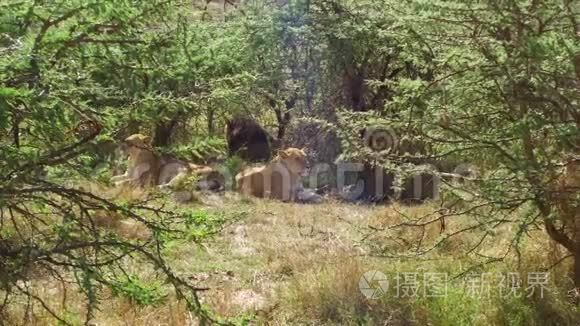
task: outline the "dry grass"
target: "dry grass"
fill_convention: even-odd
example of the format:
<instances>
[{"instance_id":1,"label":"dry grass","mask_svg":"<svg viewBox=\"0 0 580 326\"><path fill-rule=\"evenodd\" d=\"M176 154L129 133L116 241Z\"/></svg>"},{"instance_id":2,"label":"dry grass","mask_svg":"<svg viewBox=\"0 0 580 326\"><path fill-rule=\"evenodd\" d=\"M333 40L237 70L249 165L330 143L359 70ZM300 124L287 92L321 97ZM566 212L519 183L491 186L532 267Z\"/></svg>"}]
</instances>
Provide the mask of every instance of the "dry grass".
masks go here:
<instances>
[{"instance_id":1,"label":"dry grass","mask_svg":"<svg viewBox=\"0 0 580 326\"><path fill-rule=\"evenodd\" d=\"M148 240L151 236L151 232L145 225L137 221L124 218L121 214L103 209L95 211L92 217L95 226L109 230L124 238L142 240ZM148 193L144 190L140 188L128 186L109 188L99 184L93 183L88 183L79 189L91 193L98 194L104 198L110 200L114 199L129 202L142 201L147 197Z\"/></svg>"},{"instance_id":2,"label":"dry grass","mask_svg":"<svg viewBox=\"0 0 580 326\"><path fill-rule=\"evenodd\" d=\"M166 301L168 302L161 306L139 306L124 299L115 299L111 298L111 304L107 305L107 309L100 312L94 320L97 325L109 325L114 326L129 325L134 326L145 325L149 326L166 325L196 325L196 319L194 315L186 309L185 305L174 298Z\"/></svg>"},{"instance_id":3,"label":"dry grass","mask_svg":"<svg viewBox=\"0 0 580 326\"><path fill-rule=\"evenodd\" d=\"M203 302L217 314L239 324L248 317L260 323L285 324L385 324L389 325L440 324L515 324L509 321L528 317L535 309L545 316L562 316L562 307L567 307L560 294L554 292L548 301L505 303L491 300L478 302L465 300L460 285L454 288L454 296L438 301L395 300L391 297L380 300L368 300L359 292L358 283L362 273L371 270L379 270L384 272L426 270L458 272L461 267L476 262L473 258L461 259L456 256L479 240L478 233L465 233L453 238L424 257L401 259L378 258L370 255L380 253L377 249L388 248L387 255L417 250L419 242L426 248L436 244L442 237L468 225L471 221L463 219L447 219L443 232L439 223L433 223L423 228L389 228L408 219L418 219L431 213L436 206L426 205L408 207L395 204L391 206L370 206L349 204L331 200L319 205L304 205L257 199L250 199L228 194L218 199L203 200L192 205L211 211L246 212L245 218L226 227L219 235L201 246L193 243L179 243L166 250L167 260L177 273L210 290L202 293ZM170 294L162 305L144 307L107 293L101 298L101 308L94 321L100 325L196 325L196 319ZM562 256L562 249L552 244L541 230L531 231L522 244L524 248L520 256L510 255L503 264L489 267L491 271L515 270L523 274L550 266ZM481 253L497 255L502 251L515 230L504 228L483 244ZM551 270L555 287L568 284L569 261ZM146 279L153 278L154 272L133 261L127 271ZM143 193L124 190L110 195L132 200L142 198ZM77 305L68 306L65 310L80 311L83 305L80 295L69 288L68 298L78 297ZM38 319L25 322L31 325L50 324L49 319ZM60 298L63 292L53 287L51 297ZM559 321L573 320L573 315L553 319ZM118 230L120 225L116 222L111 227Z\"/></svg>"},{"instance_id":4,"label":"dry grass","mask_svg":"<svg viewBox=\"0 0 580 326\"><path fill-rule=\"evenodd\" d=\"M315 316L319 322L330 321L338 323L344 323L345 311L354 316L365 316L359 312L364 312L368 302L359 291L358 284L360 276L368 270L358 259L352 257L344 256L325 264L312 266L307 270L297 275L293 278L284 294L289 304L296 311L289 311L289 316L299 311L305 316Z\"/></svg>"},{"instance_id":5,"label":"dry grass","mask_svg":"<svg viewBox=\"0 0 580 326\"><path fill-rule=\"evenodd\" d=\"M247 211L248 215L244 220L228 227L219 238L202 249L194 246L181 247L174 255L191 257L191 260L181 260L178 265L179 271L194 270L202 281L212 289L206 293L206 300L220 313L226 316L233 316L245 313L254 313L268 319L285 309L285 299L281 299L282 292L295 277L325 266L332 262L336 263L347 257L353 257L362 253L355 241L359 235L351 224L365 224L367 219L376 213L376 208L332 202L321 205L310 205L290 204L258 199L235 199L225 204L228 210ZM241 304L241 300L250 304Z\"/></svg>"}]
</instances>

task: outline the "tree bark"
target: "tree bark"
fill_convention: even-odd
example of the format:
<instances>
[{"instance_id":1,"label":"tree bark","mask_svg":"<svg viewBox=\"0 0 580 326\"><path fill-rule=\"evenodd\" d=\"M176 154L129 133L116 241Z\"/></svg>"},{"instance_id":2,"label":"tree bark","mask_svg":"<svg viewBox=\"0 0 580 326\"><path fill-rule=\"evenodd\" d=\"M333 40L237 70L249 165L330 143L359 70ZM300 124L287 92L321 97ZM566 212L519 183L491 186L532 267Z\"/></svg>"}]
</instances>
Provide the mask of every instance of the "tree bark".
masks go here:
<instances>
[{"instance_id":1,"label":"tree bark","mask_svg":"<svg viewBox=\"0 0 580 326\"><path fill-rule=\"evenodd\" d=\"M580 289L580 248L577 248L576 252L573 254L574 260L573 274L574 282L574 286L576 289Z\"/></svg>"},{"instance_id":2,"label":"tree bark","mask_svg":"<svg viewBox=\"0 0 580 326\"><path fill-rule=\"evenodd\" d=\"M13 145L17 148L21 147L20 146L20 123L21 119L17 116L17 113L13 113L12 124L12 129Z\"/></svg>"},{"instance_id":3,"label":"tree bark","mask_svg":"<svg viewBox=\"0 0 580 326\"><path fill-rule=\"evenodd\" d=\"M209 135L213 135L215 131L214 118L215 114L214 110L210 109L207 113L207 123L208 131Z\"/></svg>"},{"instance_id":4,"label":"tree bark","mask_svg":"<svg viewBox=\"0 0 580 326\"><path fill-rule=\"evenodd\" d=\"M297 95L293 95L291 98L285 101L285 109L283 113L281 108L274 108L278 124L277 140L280 141L284 138L287 127L290 122L291 118L290 112L294 107L296 101Z\"/></svg>"}]
</instances>

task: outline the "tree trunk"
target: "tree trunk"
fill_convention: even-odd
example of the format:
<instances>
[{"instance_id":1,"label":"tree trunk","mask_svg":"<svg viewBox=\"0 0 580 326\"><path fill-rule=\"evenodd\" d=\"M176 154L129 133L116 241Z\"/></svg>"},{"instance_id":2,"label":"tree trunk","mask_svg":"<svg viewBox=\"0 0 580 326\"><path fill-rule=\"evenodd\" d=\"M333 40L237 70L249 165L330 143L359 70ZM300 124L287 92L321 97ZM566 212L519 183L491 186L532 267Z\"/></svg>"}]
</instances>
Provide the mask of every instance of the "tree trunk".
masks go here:
<instances>
[{"instance_id":1,"label":"tree trunk","mask_svg":"<svg viewBox=\"0 0 580 326\"><path fill-rule=\"evenodd\" d=\"M283 113L279 111L281 110L276 110L276 114L278 123L277 140L282 140L285 134L287 127L288 124L290 120L290 115L288 111L287 111Z\"/></svg>"},{"instance_id":2,"label":"tree trunk","mask_svg":"<svg viewBox=\"0 0 580 326\"><path fill-rule=\"evenodd\" d=\"M580 252L579 247L574 254L574 263L573 272L574 286L576 289L580 289Z\"/></svg>"},{"instance_id":3,"label":"tree trunk","mask_svg":"<svg viewBox=\"0 0 580 326\"><path fill-rule=\"evenodd\" d=\"M290 123L291 117L290 111L293 109L297 98L297 94L295 94L285 101L285 108L284 110L278 107L276 101L272 97L268 97L269 103L273 109L275 113L278 125L278 129L276 139L279 142L281 142L285 135L286 130L289 123Z\"/></svg>"},{"instance_id":4,"label":"tree trunk","mask_svg":"<svg viewBox=\"0 0 580 326\"><path fill-rule=\"evenodd\" d=\"M12 128L13 144L16 148L20 148L20 125L21 119L17 116L17 112L13 114L12 124Z\"/></svg>"},{"instance_id":5,"label":"tree trunk","mask_svg":"<svg viewBox=\"0 0 580 326\"><path fill-rule=\"evenodd\" d=\"M367 111L367 106L365 102L364 96L365 92L365 84L364 75L357 69L351 66L347 66L343 75L343 93L346 101L348 105L353 111L360 112Z\"/></svg>"},{"instance_id":6,"label":"tree trunk","mask_svg":"<svg viewBox=\"0 0 580 326\"><path fill-rule=\"evenodd\" d=\"M577 207L578 203L575 202L576 197L578 189L580 185L576 184L572 181L571 187L565 190L571 192L568 194L566 194L566 215L570 215L567 217L572 220L571 223L574 227L573 234L575 246L575 252L571 253L574 255L574 286L575 286L577 295L580 295L580 274L580 212L578 212ZM573 176L569 176L571 180ZM570 168L573 169L578 169L576 168ZM574 171L573 173L578 171Z\"/></svg>"},{"instance_id":7,"label":"tree trunk","mask_svg":"<svg viewBox=\"0 0 580 326\"><path fill-rule=\"evenodd\" d=\"M279 108L275 108L275 111L278 124L277 140L280 141L284 138L287 127L290 122L291 118L290 111L294 107L296 100L297 95L293 95L291 98L285 101L285 108L284 112Z\"/></svg>"},{"instance_id":8,"label":"tree trunk","mask_svg":"<svg viewBox=\"0 0 580 326\"><path fill-rule=\"evenodd\" d=\"M209 135L213 135L215 131L214 120L215 113L214 110L209 109L207 113L207 117L208 131Z\"/></svg>"}]
</instances>

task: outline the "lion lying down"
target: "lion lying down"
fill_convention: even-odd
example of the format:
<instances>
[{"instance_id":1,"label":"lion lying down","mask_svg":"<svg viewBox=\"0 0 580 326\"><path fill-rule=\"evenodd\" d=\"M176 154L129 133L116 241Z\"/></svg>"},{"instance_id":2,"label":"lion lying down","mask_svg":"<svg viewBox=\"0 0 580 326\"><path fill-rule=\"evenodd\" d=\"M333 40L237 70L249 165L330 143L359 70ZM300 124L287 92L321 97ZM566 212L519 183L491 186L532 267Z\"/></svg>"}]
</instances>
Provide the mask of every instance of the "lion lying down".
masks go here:
<instances>
[{"instance_id":1,"label":"lion lying down","mask_svg":"<svg viewBox=\"0 0 580 326\"><path fill-rule=\"evenodd\" d=\"M169 157L158 156L153 150L150 144L152 138L139 134L134 134L125 139L123 146L128 155L128 162L127 171L122 175L115 176L110 179L117 186L129 184L142 187L149 186L157 186L173 188L176 187L191 177L195 178L197 190L217 190L222 189L225 183L223 176L212 167L194 164Z\"/></svg>"},{"instance_id":2,"label":"lion lying down","mask_svg":"<svg viewBox=\"0 0 580 326\"><path fill-rule=\"evenodd\" d=\"M235 178L239 191L243 194L263 198L272 198L284 201L292 201L319 202L322 198L315 193L304 190L301 183L301 178L307 170L306 158L306 154L303 149L291 148L280 151L272 161L265 165L246 169L239 173Z\"/></svg>"}]
</instances>

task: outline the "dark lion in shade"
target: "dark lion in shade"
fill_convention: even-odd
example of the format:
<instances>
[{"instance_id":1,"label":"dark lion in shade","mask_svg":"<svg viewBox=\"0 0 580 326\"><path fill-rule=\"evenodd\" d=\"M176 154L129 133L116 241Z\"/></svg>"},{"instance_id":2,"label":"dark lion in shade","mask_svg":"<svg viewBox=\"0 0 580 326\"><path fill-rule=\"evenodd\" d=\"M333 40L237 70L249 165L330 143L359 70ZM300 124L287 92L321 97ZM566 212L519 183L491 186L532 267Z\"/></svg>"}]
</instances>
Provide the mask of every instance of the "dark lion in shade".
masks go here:
<instances>
[{"instance_id":1,"label":"dark lion in shade","mask_svg":"<svg viewBox=\"0 0 580 326\"><path fill-rule=\"evenodd\" d=\"M261 162L270 160L271 156L270 137L269 135L257 122L250 118L242 117L237 117L227 121L226 128L227 142L230 155L237 155L246 161L251 162Z\"/></svg>"}]
</instances>

